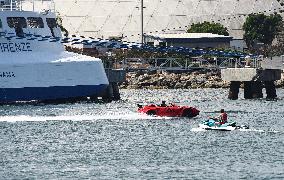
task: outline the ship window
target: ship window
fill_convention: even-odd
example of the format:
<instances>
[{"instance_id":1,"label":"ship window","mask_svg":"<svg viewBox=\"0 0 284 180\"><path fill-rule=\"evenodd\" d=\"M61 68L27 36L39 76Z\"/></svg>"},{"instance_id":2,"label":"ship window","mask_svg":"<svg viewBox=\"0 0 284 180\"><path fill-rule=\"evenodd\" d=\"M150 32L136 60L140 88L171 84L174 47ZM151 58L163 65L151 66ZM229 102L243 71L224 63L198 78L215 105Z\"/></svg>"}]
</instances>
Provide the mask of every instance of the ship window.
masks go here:
<instances>
[{"instance_id":1,"label":"ship window","mask_svg":"<svg viewBox=\"0 0 284 180\"><path fill-rule=\"evenodd\" d=\"M9 27L12 28L27 28L27 26L26 19L23 17L7 17L7 22Z\"/></svg>"},{"instance_id":2,"label":"ship window","mask_svg":"<svg viewBox=\"0 0 284 180\"><path fill-rule=\"evenodd\" d=\"M3 7L5 5L5 1L3 0L1 0L0 3L0 7Z\"/></svg>"},{"instance_id":3,"label":"ship window","mask_svg":"<svg viewBox=\"0 0 284 180\"><path fill-rule=\"evenodd\" d=\"M57 23L55 18L46 18L47 24L49 28L53 28L57 27Z\"/></svg>"},{"instance_id":4,"label":"ship window","mask_svg":"<svg viewBox=\"0 0 284 180\"><path fill-rule=\"evenodd\" d=\"M15 30L15 32L18 37L24 37L25 35L23 29L23 28L27 28L27 26L26 19L23 17L7 17L7 23L10 28L14 28Z\"/></svg>"},{"instance_id":5,"label":"ship window","mask_svg":"<svg viewBox=\"0 0 284 180\"><path fill-rule=\"evenodd\" d=\"M28 26L31 28L44 28L44 26L42 18L38 17L28 17L27 20Z\"/></svg>"}]
</instances>

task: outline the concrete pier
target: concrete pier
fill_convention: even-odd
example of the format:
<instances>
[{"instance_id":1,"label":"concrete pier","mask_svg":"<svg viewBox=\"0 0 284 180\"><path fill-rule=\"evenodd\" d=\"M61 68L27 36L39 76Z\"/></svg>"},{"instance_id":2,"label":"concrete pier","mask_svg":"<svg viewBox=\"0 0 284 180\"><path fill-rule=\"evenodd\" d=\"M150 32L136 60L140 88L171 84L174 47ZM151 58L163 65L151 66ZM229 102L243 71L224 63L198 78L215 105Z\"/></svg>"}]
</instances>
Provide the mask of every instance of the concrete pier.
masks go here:
<instances>
[{"instance_id":1,"label":"concrete pier","mask_svg":"<svg viewBox=\"0 0 284 180\"><path fill-rule=\"evenodd\" d=\"M221 72L222 79L225 81L230 81L231 83L228 98L234 100L238 99L238 96L240 84L242 81L244 84L244 99L262 98L263 96L262 90L264 86L265 87L267 96L265 97L268 99L273 99L277 97L276 92L274 81L281 79L281 70L279 69L271 69L251 68L229 68L225 69L222 69Z\"/></svg>"},{"instance_id":2,"label":"concrete pier","mask_svg":"<svg viewBox=\"0 0 284 180\"><path fill-rule=\"evenodd\" d=\"M102 96L103 100L109 101L116 100L120 100L120 95L118 85L118 83L124 82L126 79L126 71L121 69L114 69L106 68L105 71L107 75L109 81L109 85L105 92L104 92Z\"/></svg>"}]
</instances>

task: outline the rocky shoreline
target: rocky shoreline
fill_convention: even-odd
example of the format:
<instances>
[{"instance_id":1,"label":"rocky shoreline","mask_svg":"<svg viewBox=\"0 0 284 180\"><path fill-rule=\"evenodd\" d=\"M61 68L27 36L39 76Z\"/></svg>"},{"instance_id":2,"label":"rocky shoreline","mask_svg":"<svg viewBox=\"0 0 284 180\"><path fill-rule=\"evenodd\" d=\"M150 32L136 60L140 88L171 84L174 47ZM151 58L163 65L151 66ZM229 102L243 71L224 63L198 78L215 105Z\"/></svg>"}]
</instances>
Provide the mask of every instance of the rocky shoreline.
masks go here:
<instances>
[{"instance_id":1,"label":"rocky shoreline","mask_svg":"<svg viewBox=\"0 0 284 180\"><path fill-rule=\"evenodd\" d=\"M185 89L208 88L229 88L230 82L223 81L221 78L221 74L220 70L214 70L200 69L198 70L193 70L189 72L184 72L180 73L176 72L169 72L160 70L156 71L146 71L128 72L126 77L126 81L119 85L121 89L141 89L145 88L152 89ZM284 88L284 75L282 72L282 79L275 82L277 88Z\"/></svg>"}]
</instances>

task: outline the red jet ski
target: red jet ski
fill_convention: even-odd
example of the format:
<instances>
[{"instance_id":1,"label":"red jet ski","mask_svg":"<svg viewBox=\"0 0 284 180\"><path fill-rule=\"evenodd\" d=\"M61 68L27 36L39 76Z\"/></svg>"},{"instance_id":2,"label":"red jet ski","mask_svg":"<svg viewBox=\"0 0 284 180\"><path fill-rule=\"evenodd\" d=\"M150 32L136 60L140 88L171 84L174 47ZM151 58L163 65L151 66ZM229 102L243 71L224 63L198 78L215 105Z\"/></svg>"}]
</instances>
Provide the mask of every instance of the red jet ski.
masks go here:
<instances>
[{"instance_id":1,"label":"red jet ski","mask_svg":"<svg viewBox=\"0 0 284 180\"><path fill-rule=\"evenodd\" d=\"M160 106L152 104L150 105L143 106L138 104L138 112L147 114L148 115L164 116L171 117L194 117L198 115L200 111L193 107L187 106L178 106L174 104L169 105L165 106Z\"/></svg>"}]
</instances>

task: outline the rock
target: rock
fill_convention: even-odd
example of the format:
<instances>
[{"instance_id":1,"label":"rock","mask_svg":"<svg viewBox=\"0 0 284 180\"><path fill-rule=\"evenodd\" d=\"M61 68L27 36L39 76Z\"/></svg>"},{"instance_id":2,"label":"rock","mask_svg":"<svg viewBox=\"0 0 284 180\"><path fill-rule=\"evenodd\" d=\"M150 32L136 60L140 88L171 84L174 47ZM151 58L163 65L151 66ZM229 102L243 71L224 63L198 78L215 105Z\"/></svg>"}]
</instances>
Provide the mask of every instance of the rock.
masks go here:
<instances>
[{"instance_id":1,"label":"rock","mask_svg":"<svg viewBox=\"0 0 284 180\"><path fill-rule=\"evenodd\" d=\"M174 89L180 89L184 87L184 85L182 84L183 83L177 82L174 87Z\"/></svg>"},{"instance_id":2,"label":"rock","mask_svg":"<svg viewBox=\"0 0 284 180\"><path fill-rule=\"evenodd\" d=\"M135 89L140 88L171 89L190 88L228 88L231 82L226 82L221 79L221 74L219 70L196 70L192 72L183 73L179 74L171 73L164 71L152 71L148 73L145 73L141 71L136 73L130 72L132 73L127 73L126 82L120 84L120 88L131 88ZM284 87L284 74L282 74L282 79L275 83L277 87Z\"/></svg>"}]
</instances>

